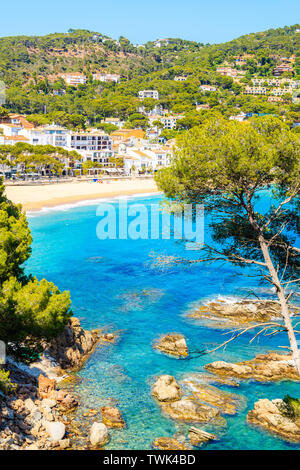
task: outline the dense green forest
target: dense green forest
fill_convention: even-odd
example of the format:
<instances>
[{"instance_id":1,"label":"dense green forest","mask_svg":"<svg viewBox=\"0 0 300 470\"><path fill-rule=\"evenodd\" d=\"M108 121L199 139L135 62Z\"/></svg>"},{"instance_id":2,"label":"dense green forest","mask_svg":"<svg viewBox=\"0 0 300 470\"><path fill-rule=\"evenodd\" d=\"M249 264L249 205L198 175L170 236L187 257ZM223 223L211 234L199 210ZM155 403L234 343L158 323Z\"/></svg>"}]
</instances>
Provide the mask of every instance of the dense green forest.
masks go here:
<instances>
[{"instance_id":1,"label":"dense green forest","mask_svg":"<svg viewBox=\"0 0 300 470\"><path fill-rule=\"evenodd\" d=\"M295 78L300 78L299 46L300 42L300 24L246 35L223 44L209 45L177 38L162 40L159 48L157 42L149 42L143 45L134 45L124 37L115 40L101 34L85 30L70 30L66 33L56 33L41 37L30 37L24 36L0 38L0 76L6 85L6 108L10 111L32 115L32 120L36 123L73 121L69 115L75 115L72 126L99 125L102 119L110 116L119 117L132 126L143 121L138 109L141 103L137 96L140 89L156 89L159 93L159 101L145 99L143 105L149 110L157 104L175 113L186 113L186 118L178 127L188 128L201 118L195 111L195 104L207 104L214 110L226 115L236 114L240 111L284 115L289 114L291 121L299 111L299 106L292 103L289 97L282 103L269 103L266 97L243 95L243 88L254 76L271 77L273 68L282 57L296 56L294 66ZM234 57L240 54L252 54L247 63L237 68L247 71L240 82L219 74L216 70L220 64L234 65ZM60 73L80 71L88 77L87 84L76 87L65 85ZM93 81L91 73L104 72L117 73L122 77L120 83ZM199 89L201 84L212 84L217 90L209 94ZM181 82L173 79L179 74L188 78ZM143 126L148 125L144 118Z\"/></svg>"}]
</instances>

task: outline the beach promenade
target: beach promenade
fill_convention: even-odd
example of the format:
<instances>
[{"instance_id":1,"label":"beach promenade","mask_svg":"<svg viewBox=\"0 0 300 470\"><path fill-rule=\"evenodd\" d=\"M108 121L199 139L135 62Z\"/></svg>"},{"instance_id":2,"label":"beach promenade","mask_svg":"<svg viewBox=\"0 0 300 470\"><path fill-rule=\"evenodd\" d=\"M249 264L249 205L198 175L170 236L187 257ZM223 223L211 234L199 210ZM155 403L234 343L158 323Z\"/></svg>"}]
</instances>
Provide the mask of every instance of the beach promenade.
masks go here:
<instances>
[{"instance_id":1,"label":"beach promenade","mask_svg":"<svg viewBox=\"0 0 300 470\"><path fill-rule=\"evenodd\" d=\"M103 183L95 182L79 182L55 183L47 185L8 185L6 188L6 196L15 203L21 203L26 211L31 210L38 210L44 207L51 207L64 204L75 203L80 201L111 197L115 197L121 195L130 195L146 193L154 193L159 191L153 179L146 178L144 179L135 178L137 179L115 180L103 180Z\"/></svg>"}]
</instances>

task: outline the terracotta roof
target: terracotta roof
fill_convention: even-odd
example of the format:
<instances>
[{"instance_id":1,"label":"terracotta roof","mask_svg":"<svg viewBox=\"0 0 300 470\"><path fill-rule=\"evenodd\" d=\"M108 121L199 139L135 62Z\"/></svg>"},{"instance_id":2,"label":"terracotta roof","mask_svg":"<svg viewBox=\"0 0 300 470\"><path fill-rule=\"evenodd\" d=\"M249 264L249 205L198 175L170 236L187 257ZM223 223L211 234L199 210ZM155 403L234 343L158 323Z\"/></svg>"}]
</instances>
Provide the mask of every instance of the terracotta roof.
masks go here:
<instances>
[{"instance_id":1,"label":"terracotta roof","mask_svg":"<svg viewBox=\"0 0 300 470\"><path fill-rule=\"evenodd\" d=\"M23 136L4 136L4 140L11 141L9 140L16 141L29 141L29 139Z\"/></svg>"}]
</instances>

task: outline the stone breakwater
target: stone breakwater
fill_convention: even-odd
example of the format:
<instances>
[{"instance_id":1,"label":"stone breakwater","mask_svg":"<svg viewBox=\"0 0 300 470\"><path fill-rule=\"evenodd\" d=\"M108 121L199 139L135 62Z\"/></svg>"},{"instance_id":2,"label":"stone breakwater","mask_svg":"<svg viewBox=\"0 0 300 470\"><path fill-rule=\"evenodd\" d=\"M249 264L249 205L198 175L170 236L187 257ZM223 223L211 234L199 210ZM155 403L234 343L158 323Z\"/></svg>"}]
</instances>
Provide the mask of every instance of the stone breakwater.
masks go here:
<instances>
[{"instance_id":1,"label":"stone breakwater","mask_svg":"<svg viewBox=\"0 0 300 470\"><path fill-rule=\"evenodd\" d=\"M73 425L72 420L72 413L79 405L78 398L68 391L61 388L55 378L50 378L42 374L37 378L28 367L20 367L11 360L4 367L10 371L10 378L16 385L15 392L8 394L0 393L0 450L49 450L53 449L60 450L72 448ZM94 350L99 341L108 342L114 342L115 335L111 333L101 334L100 330L87 331L82 328L77 318L71 318L61 335L50 343L44 345L46 354L51 359L47 364L47 373L52 377L64 376L68 378L67 370L75 370L81 367L84 362ZM112 426L124 426L125 424L118 410L104 408L102 411L103 419ZM87 445L102 445L109 441L105 423L100 424L105 428L102 433L105 437L99 435L99 429L90 432L93 437ZM44 363L40 368L34 366L34 370L43 370Z\"/></svg>"}]
</instances>

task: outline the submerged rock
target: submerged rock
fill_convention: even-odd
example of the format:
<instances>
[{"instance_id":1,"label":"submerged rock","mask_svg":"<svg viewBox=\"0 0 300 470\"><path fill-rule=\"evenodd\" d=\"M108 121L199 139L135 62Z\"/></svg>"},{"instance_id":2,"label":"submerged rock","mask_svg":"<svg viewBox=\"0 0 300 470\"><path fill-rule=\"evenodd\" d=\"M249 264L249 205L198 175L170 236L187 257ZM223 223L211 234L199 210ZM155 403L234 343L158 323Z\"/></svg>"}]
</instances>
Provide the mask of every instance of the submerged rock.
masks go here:
<instances>
[{"instance_id":1,"label":"submerged rock","mask_svg":"<svg viewBox=\"0 0 300 470\"><path fill-rule=\"evenodd\" d=\"M94 422L91 428L90 433L90 442L93 446L97 446L101 447L105 445L109 442L109 436L108 431L106 425L102 423Z\"/></svg>"},{"instance_id":2,"label":"submerged rock","mask_svg":"<svg viewBox=\"0 0 300 470\"><path fill-rule=\"evenodd\" d=\"M222 414L227 414L232 415L236 414L238 405L240 400L240 396L227 392L223 391L217 388L210 385L205 384L201 384L191 381L184 382L191 387L193 391L193 395L197 401L200 400L205 402L213 406L218 408Z\"/></svg>"},{"instance_id":3,"label":"submerged rock","mask_svg":"<svg viewBox=\"0 0 300 470\"><path fill-rule=\"evenodd\" d=\"M153 447L159 450L189 450L182 443L177 440L173 438L163 437L161 437L156 439L153 443Z\"/></svg>"},{"instance_id":4,"label":"submerged rock","mask_svg":"<svg viewBox=\"0 0 300 470\"><path fill-rule=\"evenodd\" d=\"M288 416L287 407L283 400L277 400L259 399L254 405L254 409L248 412L247 419L248 422L254 424L274 433L287 440L293 442L300 442L300 418Z\"/></svg>"},{"instance_id":5,"label":"submerged rock","mask_svg":"<svg viewBox=\"0 0 300 470\"><path fill-rule=\"evenodd\" d=\"M158 401L165 402L169 402L179 400L181 396L181 388L174 377L170 375L161 375L155 383L152 390L152 394Z\"/></svg>"},{"instance_id":6,"label":"submerged rock","mask_svg":"<svg viewBox=\"0 0 300 470\"><path fill-rule=\"evenodd\" d=\"M193 397L188 397L172 403L163 403L162 406L163 411L168 414L171 418L186 421L204 422L205 423L209 422L218 418L218 419L222 420L219 411L215 408L209 406L198 402L193 399ZM223 418L223 422L225 421Z\"/></svg>"},{"instance_id":7,"label":"submerged rock","mask_svg":"<svg viewBox=\"0 0 300 470\"><path fill-rule=\"evenodd\" d=\"M125 427L125 422L122 417L121 413L119 409L114 407L113 407L106 406L101 408L102 418L103 423L107 426L109 427L116 428L120 428Z\"/></svg>"},{"instance_id":8,"label":"submerged rock","mask_svg":"<svg viewBox=\"0 0 300 470\"><path fill-rule=\"evenodd\" d=\"M252 379L263 382L268 381L291 380L300 381L300 377L297 372L291 355L283 355L275 352L273 352L266 354L257 356L253 359L237 363L230 363L222 361L218 361L205 365L205 369L219 376L234 377L241 379Z\"/></svg>"},{"instance_id":9,"label":"submerged rock","mask_svg":"<svg viewBox=\"0 0 300 470\"><path fill-rule=\"evenodd\" d=\"M162 351L167 354L173 355L179 357L184 357L188 356L188 350L187 346L186 341L183 335L175 333L176 334L168 334L160 338L158 342L154 344L154 348Z\"/></svg>"},{"instance_id":10,"label":"submerged rock","mask_svg":"<svg viewBox=\"0 0 300 470\"><path fill-rule=\"evenodd\" d=\"M196 446L202 443L217 439L217 437L213 434L207 432L195 427L190 427L188 436L192 445Z\"/></svg>"},{"instance_id":11,"label":"submerged rock","mask_svg":"<svg viewBox=\"0 0 300 470\"><path fill-rule=\"evenodd\" d=\"M196 318L204 318L213 319L220 318L223 320L229 320L235 323L260 322L264 322L269 321L273 318L281 318L281 307L279 302L268 300L243 300L235 303L215 302L210 302L198 308L188 315L191 317ZM295 312L300 310L293 307L290 309Z\"/></svg>"}]
</instances>

